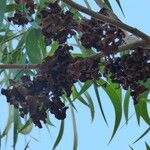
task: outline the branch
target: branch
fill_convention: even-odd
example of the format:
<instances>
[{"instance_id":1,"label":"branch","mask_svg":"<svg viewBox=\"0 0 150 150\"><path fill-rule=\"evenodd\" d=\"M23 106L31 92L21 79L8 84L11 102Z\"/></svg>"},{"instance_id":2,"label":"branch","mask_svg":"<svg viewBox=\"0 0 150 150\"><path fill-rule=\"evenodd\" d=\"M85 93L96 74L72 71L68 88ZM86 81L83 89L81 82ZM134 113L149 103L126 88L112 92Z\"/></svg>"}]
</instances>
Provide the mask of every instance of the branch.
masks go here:
<instances>
[{"instance_id":1,"label":"branch","mask_svg":"<svg viewBox=\"0 0 150 150\"><path fill-rule=\"evenodd\" d=\"M39 65L37 64L0 64L0 69L38 69L39 67Z\"/></svg>"},{"instance_id":2,"label":"branch","mask_svg":"<svg viewBox=\"0 0 150 150\"><path fill-rule=\"evenodd\" d=\"M100 14L88 9L88 8L82 6L76 3L71 0L61 0L65 3L78 10L79 11L80 11L89 15L100 20L104 22L107 22L115 26L117 26L117 27L127 31L142 39L150 42L150 37L146 34L137 29L126 24L122 22L108 17L101 14Z\"/></svg>"},{"instance_id":3,"label":"branch","mask_svg":"<svg viewBox=\"0 0 150 150\"><path fill-rule=\"evenodd\" d=\"M139 47L145 47L146 44L147 48L149 48L150 47L150 43L146 42L148 41L140 40L136 40L138 41L135 41L131 43L120 46L119 46L117 51L114 51L114 54L120 52L131 49L131 50L136 48ZM87 57L95 60L96 60L101 58L105 56L105 54L103 53L99 53L95 54Z\"/></svg>"}]
</instances>

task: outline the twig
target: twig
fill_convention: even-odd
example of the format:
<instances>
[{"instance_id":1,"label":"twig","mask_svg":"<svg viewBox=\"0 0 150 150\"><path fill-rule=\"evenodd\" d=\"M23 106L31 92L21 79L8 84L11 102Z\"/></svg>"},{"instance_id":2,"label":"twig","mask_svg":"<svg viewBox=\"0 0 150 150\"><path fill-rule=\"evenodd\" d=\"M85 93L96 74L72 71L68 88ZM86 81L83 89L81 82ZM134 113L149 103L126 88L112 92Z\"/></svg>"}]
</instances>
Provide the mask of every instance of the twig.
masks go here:
<instances>
[{"instance_id":1,"label":"twig","mask_svg":"<svg viewBox=\"0 0 150 150\"><path fill-rule=\"evenodd\" d=\"M39 65L37 64L0 64L0 69L38 69L39 67Z\"/></svg>"},{"instance_id":2,"label":"twig","mask_svg":"<svg viewBox=\"0 0 150 150\"><path fill-rule=\"evenodd\" d=\"M78 10L91 16L100 20L104 22L107 22L122 29L127 31L135 35L135 36L139 37L144 40L149 41L150 41L150 37L146 34L137 29L126 24L122 22L108 17L101 14L100 14L88 9L88 8L82 6L76 3L71 0L61 0L65 3Z\"/></svg>"}]
</instances>

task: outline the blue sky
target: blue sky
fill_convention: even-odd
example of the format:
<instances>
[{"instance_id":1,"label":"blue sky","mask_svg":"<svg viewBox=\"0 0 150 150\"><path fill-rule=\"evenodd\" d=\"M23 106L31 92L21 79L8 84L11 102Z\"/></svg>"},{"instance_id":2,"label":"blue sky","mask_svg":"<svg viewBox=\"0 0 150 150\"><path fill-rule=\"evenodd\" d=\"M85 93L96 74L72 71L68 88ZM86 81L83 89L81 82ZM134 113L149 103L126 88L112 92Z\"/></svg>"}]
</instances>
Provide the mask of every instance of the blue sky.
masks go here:
<instances>
[{"instance_id":1,"label":"blue sky","mask_svg":"<svg viewBox=\"0 0 150 150\"><path fill-rule=\"evenodd\" d=\"M120 150L118 149L126 150L130 150L129 145L130 145L136 150L146 150L144 142L147 141L150 145L150 140L149 135L146 136L140 141L136 144L132 145L132 142L147 129L147 125L141 120L141 126L139 127L136 120L135 116L130 120L128 126L125 126L121 129L119 129L112 142L107 146L108 142L111 136L114 124L114 111L111 103L109 99L105 93L100 89L100 93L102 102L109 125L109 127L107 127L102 118L95 95L93 89L90 89L90 93L93 99L95 106L95 119L91 124L90 112L87 108L77 101L75 104L77 108L78 112L75 112L76 116L78 132L78 150L100 150L98 149L105 150ZM125 14L125 19L123 16L119 8L114 0L110 0L116 13L124 22L137 28L150 35L150 23L149 19L150 9L149 10L150 4L150 0L120 0ZM51 115L51 118L56 127L50 127L50 135L46 128L39 129L35 126L30 135L25 137L20 134L17 145L16 150L22 150L25 144L25 141L30 141L30 150L40 150L42 149L47 150L51 150L53 144L57 136L60 122ZM67 112L67 117L65 121L65 128L63 138L56 150L72 150L73 144L73 130L71 116L69 109ZM6 123L7 115L8 111L5 97L1 96L0 117L0 127L2 131ZM12 130L8 137L8 142L6 150L11 150L12 140ZM92 0L89 0L92 5L94 11L99 9ZM130 116L134 112L132 100L131 99L130 106ZM4 138L2 141L2 150L4 149ZM125 120L123 118L120 127L124 124ZM33 140L30 136L35 137L38 141ZM78 2L83 3L83 2L78 0Z\"/></svg>"}]
</instances>

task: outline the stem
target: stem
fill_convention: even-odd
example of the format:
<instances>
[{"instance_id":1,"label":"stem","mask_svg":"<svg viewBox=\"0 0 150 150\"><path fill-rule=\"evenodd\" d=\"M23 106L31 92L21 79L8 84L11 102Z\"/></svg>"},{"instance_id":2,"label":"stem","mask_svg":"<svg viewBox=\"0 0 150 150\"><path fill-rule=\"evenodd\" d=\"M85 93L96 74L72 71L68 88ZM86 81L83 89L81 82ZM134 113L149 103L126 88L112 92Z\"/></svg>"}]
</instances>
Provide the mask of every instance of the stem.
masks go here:
<instances>
[{"instance_id":1,"label":"stem","mask_svg":"<svg viewBox=\"0 0 150 150\"><path fill-rule=\"evenodd\" d=\"M0 64L0 69L38 69L39 67L39 65L37 64Z\"/></svg>"},{"instance_id":2,"label":"stem","mask_svg":"<svg viewBox=\"0 0 150 150\"><path fill-rule=\"evenodd\" d=\"M133 34L138 37L142 38L144 40L150 41L150 37L146 34L137 29L126 24L122 22L111 18L95 12L74 2L71 0L61 0L65 3L78 10L79 11L80 11L89 15L100 20L104 22L107 22L115 26L117 26L117 27L127 31Z\"/></svg>"}]
</instances>

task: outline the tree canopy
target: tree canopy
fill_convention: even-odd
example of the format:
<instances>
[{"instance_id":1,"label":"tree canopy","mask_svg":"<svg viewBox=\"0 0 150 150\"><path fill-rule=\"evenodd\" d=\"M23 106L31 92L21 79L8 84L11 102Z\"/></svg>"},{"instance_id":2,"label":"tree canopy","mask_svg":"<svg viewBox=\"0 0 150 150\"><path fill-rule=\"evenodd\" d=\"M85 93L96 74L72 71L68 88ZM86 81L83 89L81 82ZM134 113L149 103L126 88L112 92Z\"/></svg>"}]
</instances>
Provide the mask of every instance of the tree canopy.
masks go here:
<instances>
[{"instance_id":1,"label":"tree canopy","mask_svg":"<svg viewBox=\"0 0 150 150\"><path fill-rule=\"evenodd\" d=\"M86 7L83 6L71 0L6 0L0 0L0 56L1 90L1 94L6 97L9 107L9 114L8 121L5 128L1 133L1 139L7 137L13 123L14 124L13 139L13 148L15 148L19 134L30 134L35 125L40 128L44 125L49 126L53 126L53 122L50 118L52 114L56 119L60 120L60 129L55 143L52 149L55 149L62 138L64 127L65 118L67 117L66 113L70 108L74 130L74 142L73 149L76 150L78 145L77 136L77 126L75 116L76 107L74 102L78 101L90 110L92 122L94 120L95 112L94 101L88 89L93 88L95 93L104 122L108 125L107 118L101 102L100 87L107 94L114 108L115 117L114 126L112 129L112 135L107 143L110 143L118 130L123 115L124 113L126 125L130 119L129 112L129 101L133 101L137 123L140 124L141 117L147 125L147 130L141 136L137 137L136 143L150 131L149 103L150 79L150 36L134 27L128 25L122 22L113 11L110 0L94 0L101 9L96 13L87 0L84 0ZM119 0L115 0L124 16L125 15ZM149 145L146 143L147 150L149 149ZM25 123L21 122L24 118ZM27 149L29 142L25 148Z\"/></svg>"}]
</instances>

